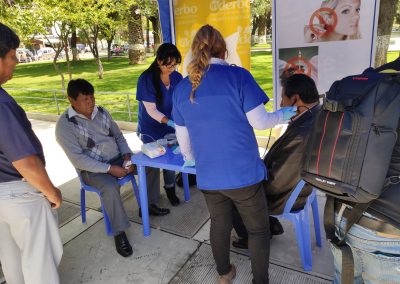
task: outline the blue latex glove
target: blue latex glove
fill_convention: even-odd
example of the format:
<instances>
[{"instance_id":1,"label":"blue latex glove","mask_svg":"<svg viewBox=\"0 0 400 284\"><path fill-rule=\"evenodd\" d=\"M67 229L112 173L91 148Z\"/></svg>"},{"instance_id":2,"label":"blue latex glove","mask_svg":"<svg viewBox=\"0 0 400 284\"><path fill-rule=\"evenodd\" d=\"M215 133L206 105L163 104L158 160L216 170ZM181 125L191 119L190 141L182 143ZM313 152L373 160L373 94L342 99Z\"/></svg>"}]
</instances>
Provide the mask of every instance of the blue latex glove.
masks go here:
<instances>
[{"instance_id":1,"label":"blue latex glove","mask_svg":"<svg viewBox=\"0 0 400 284\"><path fill-rule=\"evenodd\" d=\"M173 120L168 120L167 125L175 129L175 124Z\"/></svg>"},{"instance_id":2,"label":"blue latex glove","mask_svg":"<svg viewBox=\"0 0 400 284\"><path fill-rule=\"evenodd\" d=\"M182 168L189 167L195 167L195 161L193 160L186 160L183 165Z\"/></svg>"},{"instance_id":3,"label":"blue latex glove","mask_svg":"<svg viewBox=\"0 0 400 284\"><path fill-rule=\"evenodd\" d=\"M295 106L292 106L288 107L284 107L280 110L283 114L283 120L284 122L288 122L290 119L291 118L296 115L297 107Z\"/></svg>"}]
</instances>

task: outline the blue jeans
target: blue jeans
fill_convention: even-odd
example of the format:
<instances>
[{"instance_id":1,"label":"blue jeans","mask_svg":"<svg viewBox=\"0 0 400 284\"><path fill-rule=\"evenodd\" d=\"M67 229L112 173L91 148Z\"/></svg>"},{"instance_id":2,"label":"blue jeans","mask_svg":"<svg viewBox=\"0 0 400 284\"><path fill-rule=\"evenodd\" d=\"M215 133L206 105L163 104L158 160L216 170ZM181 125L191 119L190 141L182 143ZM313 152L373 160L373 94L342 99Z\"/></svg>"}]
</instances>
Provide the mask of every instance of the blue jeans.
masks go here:
<instances>
[{"instance_id":1,"label":"blue jeans","mask_svg":"<svg viewBox=\"0 0 400 284\"><path fill-rule=\"evenodd\" d=\"M351 247L353 253L354 263L354 283L375 283L400 284L400 238L390 238L379 236L376 232L356 224L355 223L349 231L345 238L346 243ZM334 276L334 283L340 284L342 263L341 262L341 251L331 245L332 250L334 257L334 265L335 269ZM347 220L343 218L340 222L340 230L343 231ZM336 230L338 230L338 221L336 224Z\"/></svg>"}]
</instances>

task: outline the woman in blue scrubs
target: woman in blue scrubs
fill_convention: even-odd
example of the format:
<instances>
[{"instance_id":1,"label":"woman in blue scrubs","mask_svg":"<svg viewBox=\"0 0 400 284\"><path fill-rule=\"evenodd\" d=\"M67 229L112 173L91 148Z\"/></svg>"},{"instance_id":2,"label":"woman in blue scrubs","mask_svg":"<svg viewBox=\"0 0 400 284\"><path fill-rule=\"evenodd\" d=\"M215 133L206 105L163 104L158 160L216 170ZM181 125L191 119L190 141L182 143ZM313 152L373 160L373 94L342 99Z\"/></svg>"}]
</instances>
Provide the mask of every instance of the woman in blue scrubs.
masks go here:
<instances>
[{"instance_id":1,"label":"woman in blue scrubs","mask_svg":"<svg viewBox=\"0 0 400 284\"><path fill-rule=\"evenodd\" d=\"M182 75L175 70L178 64L181 63L181 55L176 46L170 43L165 43L159 46L155 59L148 69L144 71L138 79L136 99L139 101L138 118L138 127L137 131L143 143L153 142L164 137L166 134L175 133L175 124L171 117L172 105L172 95L175 87L182 79ZM164 184L168 199L173 206L177 206L180 202L175 193L175 171L163 170ZM148 174L146 176L152 176L156 177L156 175ZM148 182L155 182L153 180ZM150 214L152 213L150 207Z\"/></svg>"},{"instance_id":2,"label":"woman in blue scrubs","mask_svg":"<svg viewBox=\"0 0 400 284\"><path fill-rule=\"evenodd\" d=\"M193 58L188 67L189 76L182 80L175 90L173 98L173 115L176 125L176 133L185 161L185 165L196 165L197 185L203 192L211 217L210 238L213 254L219 275L218 283L231 283L236 274L235 266L230 263L229 254L232 225L232 207L236 206L249 233L249 245L253 275L255 284L268 283L269 241L270 237L267 206L262 182L266 177L266 169L259 155L258 147L253 128L265 129L288 120L295 115L295 108L291 107L282 109L273 113L266 112L264 105L269 99L262 89L258 86L251 74L243 68L229 65L225 60L226 52L226 44L220 32L209 25L205 25L196 34L191 47Z\"/></svg>"}]
</instances>

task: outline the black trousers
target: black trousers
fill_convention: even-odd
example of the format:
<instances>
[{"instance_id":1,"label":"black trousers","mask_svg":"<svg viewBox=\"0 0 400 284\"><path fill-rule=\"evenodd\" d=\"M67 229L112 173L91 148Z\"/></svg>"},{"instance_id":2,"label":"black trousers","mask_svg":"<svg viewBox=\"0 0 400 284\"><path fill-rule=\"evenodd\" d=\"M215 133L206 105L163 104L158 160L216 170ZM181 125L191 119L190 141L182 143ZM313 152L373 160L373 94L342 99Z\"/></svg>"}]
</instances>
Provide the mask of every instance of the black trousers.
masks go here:
<instances>
[{"instance_id":1,"label":"black trousers","mask_svg":"<svg viewBox=\"0 0 400 284\"><path fill-rule=\"evenodd\" d=\"M219 275L224 275L230 271L230 238L232 227L232 221L233 207L236 206L242 218L249 235L249 248L251 256L251 263L254 280L256 284L260 284L269 283L268 272L269 263L270 235L268 220L266 217L268 213L267 205L264 192L263 183L260 182L254 185L238 189L224 190L202 190L210 213L211 220L210 237L213 255Z\"/></svg>"}]
</instances>

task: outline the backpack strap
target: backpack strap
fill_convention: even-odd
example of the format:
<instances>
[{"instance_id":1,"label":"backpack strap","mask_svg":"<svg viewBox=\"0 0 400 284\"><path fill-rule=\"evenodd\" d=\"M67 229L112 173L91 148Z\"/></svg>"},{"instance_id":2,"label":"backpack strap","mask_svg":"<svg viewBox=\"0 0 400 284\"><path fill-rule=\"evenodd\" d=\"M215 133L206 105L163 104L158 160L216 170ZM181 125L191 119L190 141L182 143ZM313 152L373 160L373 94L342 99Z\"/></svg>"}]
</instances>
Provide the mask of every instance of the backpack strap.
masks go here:
<instances>
[{"instance_id":1,"label":"backpack strap","mask_svg":"<svg viewBox=\"0 0 400 284\"><path fill-rule=\"evenodd\" d=\"M335 207L336 205L335 198L327 195L327 199L325 207L324 218L324 225L326 233L326 237L332 244L336 248L341 251L342 255L341 284L352 284L354 281L354 261L352 251L349 245L345 241L345 237L349 231L351 227L359 221L363 214L365 212L372 202L366 203L359 203L354 206L349 215L347 219L345 230L338 237L335 233Z\"/></svg>"}]
</instances>

